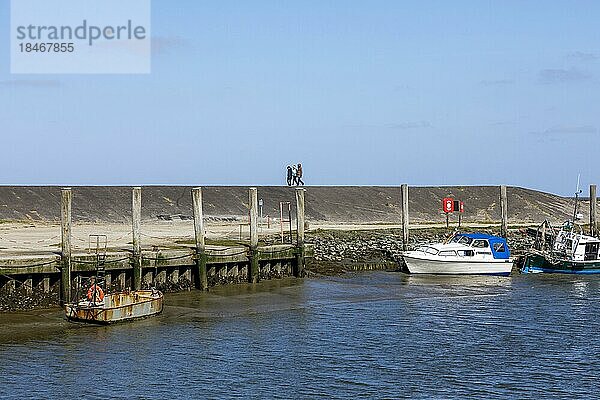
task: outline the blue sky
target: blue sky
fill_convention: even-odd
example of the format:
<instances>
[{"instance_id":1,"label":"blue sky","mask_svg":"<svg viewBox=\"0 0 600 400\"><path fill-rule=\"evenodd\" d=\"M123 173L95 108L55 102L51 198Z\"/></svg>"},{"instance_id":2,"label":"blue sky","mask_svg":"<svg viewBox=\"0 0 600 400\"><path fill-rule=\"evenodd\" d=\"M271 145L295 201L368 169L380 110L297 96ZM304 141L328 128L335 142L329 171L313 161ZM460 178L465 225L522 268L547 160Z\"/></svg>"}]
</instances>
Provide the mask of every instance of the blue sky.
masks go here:
<instances>
[{"instance_id":1,"label":"blue sky","mask_svg":"<svg viewBox=\"0 0 600 400\"><path fill-rule=\"evenodd\" d=\"M152 1L153 71L148 75L11 75L9 52L9 0L0 0L0 132L3 150L0 160L0 184L200 184L282 184L286 163L303 163L307 185L398 185L405 182L414 185L512 184L563 194L574 192L578 172L583 185L600 182L598 155L600 140L600 2L594 1L257 1Z\"/></svg>"}]
</instances>

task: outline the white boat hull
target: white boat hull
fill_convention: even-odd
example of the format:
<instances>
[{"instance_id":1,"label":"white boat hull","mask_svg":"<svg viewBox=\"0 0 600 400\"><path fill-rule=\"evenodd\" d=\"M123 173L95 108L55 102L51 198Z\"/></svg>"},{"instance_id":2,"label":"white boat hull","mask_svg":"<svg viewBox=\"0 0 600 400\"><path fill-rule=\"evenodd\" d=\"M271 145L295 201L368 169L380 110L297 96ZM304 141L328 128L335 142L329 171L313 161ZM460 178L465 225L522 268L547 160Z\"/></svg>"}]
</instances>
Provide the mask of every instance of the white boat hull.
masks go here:
<instances>
[{"instance_id":1,"label":"white boat hull","mask_svg":"<svg viewBox=\"0 0 600 400\"><path fill-rule=\"evenodd\" d=\"M511 260L468 261L450 260L436 260L404 255L404 259L409 273L414 274L430 274L481 275L509 275L512 269L513 264Z\"/></svg>"}]
</instances>

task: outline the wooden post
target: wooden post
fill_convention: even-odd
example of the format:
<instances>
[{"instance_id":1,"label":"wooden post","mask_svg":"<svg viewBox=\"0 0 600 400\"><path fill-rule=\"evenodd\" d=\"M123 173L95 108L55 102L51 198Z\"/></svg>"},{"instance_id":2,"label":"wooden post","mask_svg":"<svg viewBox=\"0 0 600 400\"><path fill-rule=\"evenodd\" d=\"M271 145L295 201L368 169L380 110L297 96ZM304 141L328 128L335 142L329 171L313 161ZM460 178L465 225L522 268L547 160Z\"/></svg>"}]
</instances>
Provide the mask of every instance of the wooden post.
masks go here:
<instances>
[{"instance_id":1,"label":"wooden post","mask_svg":"<svg viewBox=\"0 0 600 400\"><path fill-rule=\"evenodd\" d=\"M501 185L500 188L500 193L501 215L501 236L507 239L508 233L508 221L507 198L507 189L505 185Z\"/></svg>"},{"instance_id":2,"label":"wooden post","mask_svg":"<svg viewBox=\"0 0 600 400\"><path fill-rule=\"evenodd\" d=\"M42 289L43 293L49 293L50 291L50 277L48 276L44 276L42 279L41 286L42 284Z\"/></svg>"},{"instance_id":3,"label":"wooden post","mask_svg":"<svg viewBox=\"0 0 600 400\"><path fill-rule=\"evenodd\" d=\"M71 188L63 188L61 191L61 290L61 300L63 304L71 301L71 239L72 217L72 193Z\"/></svg>"},{"instance_id":4,"label":"wooden post","mask_svg":"<svg viewBox=\"0 0 600 400\"><path fill-rule=\"evenodd\" d=\"M257 188L249 188L250 226L250 268L248 276L249 283L257 283L259 276L259 265L258 242L258 211Z\"/></svg>"},{"instance_id":5,"label":"wooden post","mask_svg":"<svg viewBox=\"0 0 600 400\"><path fill-rule=\"evenodd\" d=\"M30 295L32 294L33 290L33 280L31 276L28 277L28 278L23 281L23 285L22 286L27 294Z\"/></svg>"},{"instance_id":6,"label":"wooden post","mask_svg":"<svg viewBox=\"0 0 600 400\"><path fill-rule=\"evenodd\" d=\"M141 210L142 206L141 201L141 187L134 187L132 191L132 219L133 241L133 286L134 290L141 290L142 272L142 261L141 238Z\"/></svg>"},{"instance_id":7,"label":"wooden post","mask_svg":"<svg viewBox=\"0 0 600 400\"><path fill-rule=\"evenodd\" d=\"M589 189L590 197L590 236L596 236L597 232L596 213L596 204L597 200L596 191L596 184L591 184Z\"/></svg>"},{"instance_id":8,"label":"wooden post","mask_svg":"<svg viewBox=\"0 0 600 400\"><path fill-rule=\"evenodd\" d=\"M297 250L296 267L294 271L294 276L299 277L303 276L304 272L304 261L305 248L304 244L305 234L305 192L304 188L297 187L295 191L296 199L297 230Z\"/></svg>"},{"instance_id":9,"label":"wooden post","mask_svg":"<svg viewBox=\"0 0 600 400\"><path fill-rule=\"evenodd\" d=\"M202 189L198 187L192 189L193 210L195 237L197 274L198 278L198 288L202 290L208 290L207 267L207 258L205 246L204 226L202 200Z\"/></svg>"},{"instance_id":10,"label":"wooden post","mask_svg":"<svg viewBox=\"0 0 600 400\"><path fill-rule=\"evenodd\" d=\"M402 227L403 247L404 252L408 249L409 233L409 226L408 193L408 184L401 184L401 205Z\"/></svg>"},{"instance_id":11,"label":"wooden post","mask_svg":"<svg viewBox=\"0 0 600 400\"><path fill-rule=\"evenodd\" d=\"M595 236L598 232L598 226L596 223L596 203L598 200L596 197L596 185L590 185L590 236Z\"/></svg>"}]
</instances>

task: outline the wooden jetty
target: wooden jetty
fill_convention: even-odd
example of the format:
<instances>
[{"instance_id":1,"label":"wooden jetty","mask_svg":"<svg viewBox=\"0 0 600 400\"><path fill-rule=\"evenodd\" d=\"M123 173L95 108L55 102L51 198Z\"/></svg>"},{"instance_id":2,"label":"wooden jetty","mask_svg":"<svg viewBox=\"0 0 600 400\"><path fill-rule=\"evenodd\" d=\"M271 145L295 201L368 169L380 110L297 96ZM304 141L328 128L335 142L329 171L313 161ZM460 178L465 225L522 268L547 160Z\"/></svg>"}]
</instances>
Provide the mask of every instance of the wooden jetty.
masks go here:
<instances>
[{"instance_id":1,"label":"wooden jetty","mask_svg":"<svg viewBox=\"0 0 600 400\"><path fill-rule=\"evenodd\" d=\"M212 284L248 282L255 283L260 280L290 276L299 277L304 275L305 258L313 255L312 247L304 243L304 188L294 188L296 200L296 242L291 244L259 245L257 188L249 188L249 209L250 243L237 246L224 246L206 245L202 201L202 188L193 188L192 192L195 245L171 249L143 248L141 215L142 191L141 187L133 187L132 192L132 245L131 249L107 250L102 256L102 263L105 274L105 285L109 290L136 290L154 287L175 287L182 282L187 282L189 287L205 290ZM87 252L73 252L71 240L72 236L72 188L62 188L61 193L61 250L57 253L0 255L0 276L5 278L2 290L11 292L22 287L29 293L36 289L44 293L48 293L59 288L61 304L72 300L72 288L81 284L82 279L93 275L98 265L98 254Z\"/></svg>"}]
</instances>

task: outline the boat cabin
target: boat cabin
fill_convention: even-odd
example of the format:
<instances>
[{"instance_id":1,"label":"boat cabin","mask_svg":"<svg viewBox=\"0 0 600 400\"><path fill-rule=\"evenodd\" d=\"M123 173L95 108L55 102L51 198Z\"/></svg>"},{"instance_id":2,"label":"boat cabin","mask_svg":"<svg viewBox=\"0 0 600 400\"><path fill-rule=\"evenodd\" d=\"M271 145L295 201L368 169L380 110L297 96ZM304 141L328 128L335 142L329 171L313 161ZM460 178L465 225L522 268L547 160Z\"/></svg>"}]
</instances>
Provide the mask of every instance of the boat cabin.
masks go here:
<instances>
[{"instance_id":1,"label":"boat cabin","mask_svg":"<svg viewBox=\"0 0 600 400\"><path fill-rule=\"evenodd\" d=\"M557 236L553 248L553 252L565 255L574 261L590 261L600 259L599 255L600 247L600 239L571 231L561 230Z\"/></svg>"},{"instance_id":2,"label":"boat cabin","mask_svg":"<svg viewBox=\"0 0 600 400\"><path fill-rule=\"evenodd\" d=\"M469 260L474 261L485 259L503 259L508 260L510 257L510 251L504 238L491 235L477 233L469 234L456 234L447 244L425 245L417 247L416 251L443 258L448 257L454 257L463 258L465 262Z\"/></svg>"},{"instance_id":3,"label":"boat cabin","mask_svg":"<svg viewBox=\"0 0 600 400\"><path fill-rule=\"evenodd\" d=\"M465 233L461 233L455 235L450 241L450 243L455 243L464 245L473 248L474 254L493 255L494 259L510 259L510 252L506 240L501 237L486 234L476 233L469 234Z\"/></svg>"}]
</instances>

